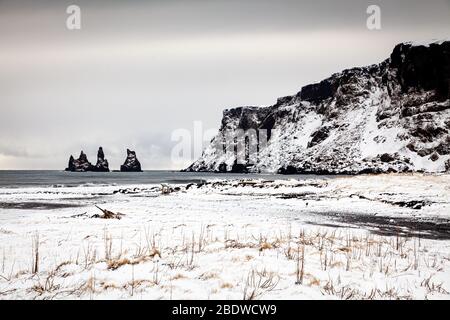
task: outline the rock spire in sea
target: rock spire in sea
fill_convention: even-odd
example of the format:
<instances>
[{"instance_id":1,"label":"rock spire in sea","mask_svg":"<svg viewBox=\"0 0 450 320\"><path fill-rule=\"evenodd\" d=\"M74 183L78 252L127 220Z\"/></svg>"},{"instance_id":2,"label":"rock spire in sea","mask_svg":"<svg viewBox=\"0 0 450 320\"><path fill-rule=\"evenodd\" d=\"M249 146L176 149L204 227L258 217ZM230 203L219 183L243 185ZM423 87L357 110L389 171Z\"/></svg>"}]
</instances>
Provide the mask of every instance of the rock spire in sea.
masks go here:
<instances>
[{"instance_id":1,"label":"rock spire in sea","mask_svg":"<svg viewBox=\"0 0 450 320\"><path fill-rule=\"evenodd\" d=\"M138 159L137 160L136 152L131 150L127 149L127 157L123 165L121 165L120 170L120 171L125 172L142 172L141 165Z\"/></svg>"},{"instance_id":2,"label":"rock spire in sea","mask_svg":"<svg viewBox=\"0 0 450 320\"><path fill-rule=\"evenodd\" d=\"M105 159L104 153L102 147L100 147L97 154L97 162L95 166L90 163L86 155L82 150L78 159L76 159L71 155L69 159L68 166L64 171L79 172L86 172L90 171L99 172L109 172L109 167L107 159Z\"/></svg>"}]
</instances>

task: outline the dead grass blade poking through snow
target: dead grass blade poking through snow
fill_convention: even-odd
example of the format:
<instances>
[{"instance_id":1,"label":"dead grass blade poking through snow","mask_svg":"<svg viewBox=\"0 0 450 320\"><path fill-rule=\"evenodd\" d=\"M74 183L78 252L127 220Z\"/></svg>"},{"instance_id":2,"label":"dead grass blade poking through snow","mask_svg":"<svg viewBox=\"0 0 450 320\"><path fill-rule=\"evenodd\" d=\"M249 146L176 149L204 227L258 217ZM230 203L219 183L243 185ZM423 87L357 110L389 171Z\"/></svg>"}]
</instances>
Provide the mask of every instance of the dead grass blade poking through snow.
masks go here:
<instances>
[{"instance_id":1,"label":"dead grass blade poking through snow","mask_svg":"<svg viewBox=\"0 0 450 320\"><path fill-rule=\"evenodd\" d=\"M254 269L252 269L249 273L246 280L245 285L243 289L243 300L253 300L257 299L262 296L267 292L269 292L275 289L279 282L279 277L272 272L268 272L264 270L260 272Z\"/></svg>"}]
</instances>

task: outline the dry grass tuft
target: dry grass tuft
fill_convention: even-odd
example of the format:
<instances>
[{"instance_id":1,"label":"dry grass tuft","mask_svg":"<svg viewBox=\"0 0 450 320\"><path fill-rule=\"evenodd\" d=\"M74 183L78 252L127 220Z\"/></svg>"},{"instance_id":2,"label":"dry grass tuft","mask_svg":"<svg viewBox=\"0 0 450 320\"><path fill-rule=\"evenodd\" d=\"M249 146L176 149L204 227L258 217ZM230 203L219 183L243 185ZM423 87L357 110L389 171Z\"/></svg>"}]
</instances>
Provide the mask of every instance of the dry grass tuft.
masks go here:
<instances>
[{"instance_id":1,"label":"dry grass tuft","mask_svg":"<svg viewBox=\"0 0 450 320\"><path fill-rule=\"evenodd\" d=\"M248 254L246 255L245 256L245 261L249 261L254 259L254 256Z\"/></svg>"},{"instance_id":2,"label":"dry grass tuft","mask_svg":"<svg viewBox=\"0 0 450 320\"><path fill-rule=\"evenodd\" d=\"M260 251L271 249L273 249L273 245L270 243L266 242L262 242L260 245L259 250Z\"/></svg>"},{"instance_id":3,"label":"dry grass tuft","mask_svg":"<svg viewBox=\"0 0 450 320\"><path fill-rule=\"evenodd\" d=\"M160 258L161 258L161 254L159 250L155 248L154 248L150 250L149 257L153 258L157 256Z\"/></svg>"},{"instance_id":4,"label":"dry grass tuft","mask_svg":"<svg viewBox=\"0 0 450 320\"><path fill-rule=\"evenodd\" d=\"M220 288L225 289L230 289L234 287L231 283L225 282L221 284Z\"/></svg>"},{"instance_id":5,"label":"dry grass tuft","mask_svg":"<svg viewBox=\"0 0 450 320\"><path fill-rule=\"evenodd\" d=\"M180 273L178 273L176 274L169 279L171 280L185 279L188 278L184 275Z\"/></svg>"},{"instance_id":6,"label":"dry grass tuft","mask_svg":"<svg viewBox=\"0 0 450 320\"><path fill-rule=\"evenodd\" d=\"M449 294L449 292L443 288L442 283L437 284L431 281L432 277L432 275L429 276L429 277L422 281L421 286L426 288L428 294L433 293L445 294Z\"/></svg>"},{"instance_id":7,"label":"dry grass tuft","mask_svg":"<svg viewBox=\"0 0 450 320\"><path fill-rule=\"evenodd\" d=\"M104 289L102 290L115 289L120 289L120 287L116 284L112 282L100 282L99 285Z\"/></svg>"},{"instance_id":8,"label":"dry grass tuft","mask_svg":"<svg viewBox=\"0 0 450 320\"><path fill-rule=\"evenodd\" d=\"M271 291L275 289L279 282L279 277L272 272L268 272L264 269L263 271L259 271L252 269L247 276L245 284L243 290L243 300L253 300L257 299L262 296L267 292Z\"/></svg>"},{"instance_id":9,"label":"dry grass tuft","mask_svg":"<svg viewBox=\"0 0 450 320\"><path fill-rule=\"evenodd\" d=\"M120 258L122 259L113 260L109 260L107 261L108 269L113 270L115 270L124 265L132 264L131 263L131 261L127 258Z\"/></svg>"},{"instance_id":10,"label":"dry grass tuft","mask_svg":"<svg viewBox=\"0 0 450 320\"><path fill-rule=\"evenodd\" d=\"M59 289L60 285L59 284L55 284L56 272L50 272L44 280L43 282L39 281L34 285L31 289L39 295L41 295L45 293L50 293L55 291Z\"/></svg>"},{"instance_id":11,"label":"dry grass tuft","mask_svg":"<svg viewBox=\"0 0 450 320\"><path fill-rule=\"evenodd\" d=\"M199 279L204 280L214 279L219 278L219 275L217 273L211 272L206 272L202 274L199 277Z\"/></svg>"},{"instance_id":12,"label":"dry grass tuft","mask_svg":"<svg viewBox=\"0 0 450 320\"><path fill-rule=\"evenodd\" d=\"M32 273L35 274L38 272L39 272L39 233L35 232L37 233L32 237Z\"/></svg>"},{"instance_id":13,"label":"dry grass tuft","mask_svg":"<svg viewBox=\"0 0 450 320\"><path fill-rule=\"evenodd\" d=\"M311 286L316 286L320 287L321 283L319 279L314 277L315 276L311 276L311 279L309 281L308 286L313 287Z\"/></svg>"}]
</instances>

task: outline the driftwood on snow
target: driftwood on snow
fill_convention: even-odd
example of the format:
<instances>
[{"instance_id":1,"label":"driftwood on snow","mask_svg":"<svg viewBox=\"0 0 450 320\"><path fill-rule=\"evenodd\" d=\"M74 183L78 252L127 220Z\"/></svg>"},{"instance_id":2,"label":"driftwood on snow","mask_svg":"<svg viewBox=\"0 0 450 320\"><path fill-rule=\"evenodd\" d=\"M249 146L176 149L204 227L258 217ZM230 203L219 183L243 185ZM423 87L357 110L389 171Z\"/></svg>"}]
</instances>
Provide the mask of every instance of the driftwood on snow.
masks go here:
<instances>
[{"instance_id":1,"label":"driftwood on snow","mask_svg":"<svg viewBox=\"0 0 450 320\"><path fill-rule=\"evenodd\" d=\"M116 213L113 212L105 209L100 208L99 206L95 205L99 210L103 212L103 214L102 215L98 214L93 215L92 218L112 219L118 219L120 220L124 214L118 212Z\"/></svg>"}]
</instances>

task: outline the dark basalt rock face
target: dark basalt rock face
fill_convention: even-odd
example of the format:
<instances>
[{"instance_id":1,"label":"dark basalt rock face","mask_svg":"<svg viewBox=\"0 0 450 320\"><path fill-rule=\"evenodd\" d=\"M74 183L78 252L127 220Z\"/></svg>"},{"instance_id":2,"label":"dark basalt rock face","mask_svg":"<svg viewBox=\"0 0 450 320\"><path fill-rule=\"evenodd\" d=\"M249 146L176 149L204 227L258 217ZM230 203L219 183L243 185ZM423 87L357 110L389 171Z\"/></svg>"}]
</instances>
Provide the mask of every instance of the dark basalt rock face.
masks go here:
<instances>
[{"instance_id":1,"label":"dark basalt rock face","mask_svg":"<svg viewBox=\"0 0 450 320\"><path fill-rule=\"evenodd\" d=\"M105 156L102 147L99 147L99 149L97 155L97 162L92 171L101 172L109 172L109 165L107 159L105 159Z\"/></svg>"},{"instance_id":2,"label":"dark basalt rock face","mask_svg":"<svg viewBox=\"0 0 450 320\"><path fill-rule=\"evenodd\" d=\"M218 171L216 172L225 173L227 172L227 167L226 163L220 163L218 169Z\"/></svg>"},{"instance_id":3,"label":"dark basalt rock face","mask_svg":"<svg viewBox=\"0 0 450 320\"><path fill-rule=\"evenodd\" d=\"M391 162L395 160L395 159L392 155L385 153L380 156L380 160L383 162Z\"/></svg>"},{"instance_id":4,"label":"dark basalt rock face","mask_svg":"<svg viewBox=\"0 0 450 320\"><path fill-rule=\"evenodd\" d=\"M389 58L378 64L344 70L318 83L305 86L295 95L279 98L274 105L267 107L242 107L224 110L220 131L204 151L201 157L184 171L237 172L276 172L288 174L296 173L346 174L397 172L442 172L450 169L450 41L442 41L424 45L420 44L404 43L396 45ZM258 154L256 163L237 163L237 154L224 155L220 142L227 131L243 129L267 130L268 143L260 146L261 136L258 137Z\"/></svg>"},{"instance_id":5,"label":"dark basalt rock face","mask_svg":"<svg viewBox=\"0 0 450 320\"><path fill-rule=\"evenodd\" d=\"M311 102L318 103L329 98L333 97L337 89L337 85L335 80L331 78L322 81L316 84L311 84L303 87L299 95L302 100Z\"/></svg>"},{"instance_id":6,"label":"dark basalt rock face","mask_svg":"<svg viewBox=\"0 0 450 320\"><path fill-rule=\"evenodd\" d=\"M421 90L427 91L434 90L438 99L443 100L449 98L450 80L449 76L450 72L450 42L447 41L442 44L433 43L428 46L414 46L411 44L400 44L395 47L391 56L390 66L397 69L397 78L402 88L402 92L406 93L412 90L420 91Z\"/></svg>"},{"instance_id":7,"label":"dark basalt rock face","mask_svg":"<svg viewBox=\"0 0 450 320\"><path fill-rule=\"evenodd\" d=\"M68 162L68 167L64 170L67 171L75 171L75 160L73 156L71 155Z\"/></svg>"},{"instance_id":8,"label":"dark basalt rock face","mask_svg":"<svg viewBox=\"0 0 450 320\"><path fill-rule=\"evenodd\" d=\"M277 172L277 173L282 174L296 174L298 173L298 169L291 165L287 165L289 166L279 168Z\"/></svg>"},{"instance_id":9,"label":"dark basalt rock face","mask_svg":"<svg viewBox=\"0 0 450 320\"><path fill-rule=\"evenodd\" d=\"M248 173L249 171L248 167L244 164L240 164L235 162L232 166L231 170L229 171L232 173Z\"/></svg>"},{"instance_id":10,"label":"dark basalt rock face","mask_svg":"<svg viewBox=\"0 0 450 320\"><path fill-rule=\"evenodd\" d=\"M87 156L82 150L78 159L74 159L72 155L70 156L68 166L64 171L79 172L86 172L90 171L97 172L109 172L109 167L108 162L105 158L104 153L101 146L98 151L97 158L97 162L95 166L91 164L88 160Z\"/></svg>"},{"instance_id":11,"label":"dark basalt rock face","mask_svg":"<svg viewBox=\"0 0 450 320\"><path fill-rule=\"evenodd\" d=\"M120 170L122 172L142 172L141 165L136 156L136 155L135 151L130 151L132 150L127 149L127 157L123 165L121 165Z\"/></svg>"},{"instance_id":12,"label":"dark basalt rock face","mask_svg":"<svg viewBox=\"0 0 450 320\"><path fill-rule=\"evenodd\" d=\"M88 160L86 155L82 150L78 159L74 159L73 155L70 156L68 166L64 171L81 172L93 171L93 166Z\"/></svg>"},{"instance_id":13,"label":"dark basalt rock face","mask_svg":"<svg viewBox=\"0 0 450 320\"><path fill-rule=\"evenodd\" d=\"M327 127L321 127L319 130L312 134L311 138L312 138L310 142L308 144L308 148L310 148L318 144L319 144L327 138L328 138L329 132L329 128Z\"/></svg>"}]
</instances>

